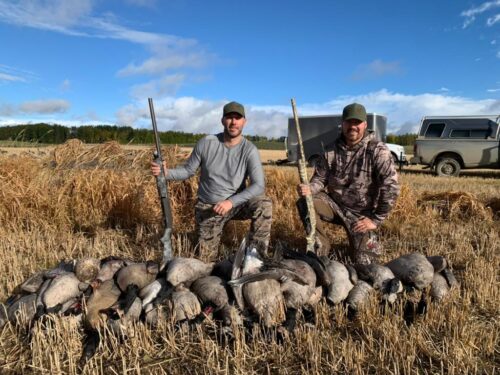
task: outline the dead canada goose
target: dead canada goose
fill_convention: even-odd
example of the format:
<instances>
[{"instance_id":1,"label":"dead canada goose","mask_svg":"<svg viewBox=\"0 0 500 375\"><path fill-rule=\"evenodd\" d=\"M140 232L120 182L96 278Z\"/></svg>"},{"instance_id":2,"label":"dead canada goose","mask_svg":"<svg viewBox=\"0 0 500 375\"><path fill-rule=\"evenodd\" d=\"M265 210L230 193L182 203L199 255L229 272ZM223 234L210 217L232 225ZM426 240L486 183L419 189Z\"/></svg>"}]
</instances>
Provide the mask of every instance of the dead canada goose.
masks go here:
<instances>
[{"instance_id":1,"label":"dead canada goose","mask_svg":"<svg viewBox=\"0 0 500 375\"><path fill-rule=\"evenodd\" d=\"M63 306L67 301L76 299L82 295L83 291L87 289L89 285L79 280L74 273L64 273L53 278L47 288L41 295L42 301L47 313L55 312L59 312Z\"/></svg>"},{"instance_id":2,"label":"dead canada goose","mask_svg":"<svg viewBox=\"0 0 500 375\"><path fill-rule=\"evenodd\" d=\"M98 281L92 282L93 291L86 303L86 316L84 321L86 325L92 328L97 328L102 321L103 317L101 316L101 312L110 308L118 301L122 292L116 284L114 280L110 279L103 282Z\"/></svg>"},{"instance_id":3,"label":"dead canada goose","mask_svg":"<svg viewBox=\"0 0 500 375\"><path fill-rule=\"evenodd\" d=\"M291 332L295 329L297 312L302 309L304 317L308 317L308 323L315 323L314 310L311 308L318 303L322 295L322 286L316 286L317 280L316 274L312 267L307 263L303 261L295 259L285 259L280 262L296 273L302 276L308 283L302 284L292 279L286 279L281 285L281 290L284 297L286 308L286 318L283 324L284 328Z\"/></svg>"},{"instance_id":4,"label":"dead canada goose","mask_svg":"<svg viewBox=\"0 0 500 375\"><path fill-rule=\"evenodd\" d=\"M138 296L133 302L127 312L126 312L120 307L118 303L112 306L107 312L109 317L107 320L107 325L111 332L117 337L122 339L134 337L134 323L138 322L141 316L142 310L142 301Z\"/></svg>"},{"instance_id":5,"label":"dead canada goose","mask_svg":"<svg viewBox=\"0 0 500 375\"><path fill-rule=\"evenodd\" d=\"M6 318L5 323L8 321L20 325L25 326L31 323L35 317L37 309L36 306L37 294L29 294L23 296L6 308L6 313L4 319ZM5 312L5 306L1 309Z\"/></svg>"},{"instance_id":6,"label":"dead canada goose","mask_svg":"<svg viewBox=\"0 0 500 375\"><path fill-rule=\"evenodd\" d=\"M281 248L285 258L300 260L307 263L314 271L316 275L317 284L324 287L328 286L331 282L329 273L327 272L325 264L326 264L330 261L327 259L322 259L312 252L302 253L293 250Z\"/></svg>"},{"instance_id":7,"label":"dead canada goose","mask_svg":"<svg viewBox=\"0 0 500 375\"><path fill-rule=\"evenodd\" d=\"M434 267L425 256L419 253L411 253L399 257L387 263L386 266L390 268L394 275L404 283L409 286L415 287L420 290L423 290L431 284L434 276Z\"/></svg>"},{"instance_id":8,"label":"dead canada goose","mask_svg":"<svg viewBox=\"0 0 500 375\"><path fill-rule=\"evenodd\" d=\"M329 302L334 304L338 304L345 300L357 282L357 276L355 270L352 268L348 268L343 264L335 260L331 260L325 265L330 279L330 283L327 287L327 293L326 297Z\"/></svg>"},{"instance_id":9,"label":"dead canada goose","mask_svg":"<svg viewBox=\"0 0 500 375\"><path fill-rule=\"evenodd\" d=\"M96 278L102 282L106 281L113 278L116 273L122 268L128 264L132 264L131 262L127 262L123 259L118 258L114 257L108 257L100 260L100 267L98 272Z\"/></svg>"},{"instance_id":10,"label":"dead canada goose","mask_svg":"<svg viewBox=\"0 0 500 375\"><path fill-rule=\"evenodd\" d=\"M226 258L216 263L211 273L211 275L220 277L222 279L226 281L227 281L231 280L231 276L232 272L233 264L234 257L229 257L231 258Z\"/></svg>"},{"instance_id":11,"label":"dead canada goose","mask_svg":"<svg viewBox=\"0 0 500 375\"><path fill-rule=\"evenodd\" d=\"M13 290L13 295L9 299L11 302L21 295L38 292L43 283L47 279L51 279L59 275L69 272L73 272L76 261L61 261L56 267L46 270L39 271L34 274L27 279Z\"/></svg>"},{"instance_id":12,"label":"dead canada goose","mask_svg":"<svg viewBox=\"0 0 500 375\"><path fill-rule=\"evenodd\" d=\"M273 278L265 278L259 281L244 283L242 290L245 306L248 305L249 309L255 313L263 323L265 327L271 327L283 321L284 317L285 304L281 288L280 282ZM241 270L241 275L243 276L261 273L264 266L264 263L255 247L250 247L246 249Z\"/></svg>"},{"instance_id":13,"label":"dead canada goose","mask_svg":"<svg viewBox=\"0 0 500 375\"><path fill-rule=\"evenodd\" d=\"M139 296L141 299L143 308L151 303L164 291L168 293L173 291L173 286L166 280L162 278L158 278L151 283L144 287L139 291Z\"/></svg>"},{"instance_id":14,"label":"dead canada goose","mask_svg":"<svg viewBox=\"0 0 500 375\"><path fill-rule=\"evenodd\" d=\"M201 312L201 306L197 296L193 293L186 287L182 284L178 284L176 288L171 297L171 316L175 322L182 322L191 320L198 316Z\"/></svg>"},{"instance_id":15,"label":"dead canada goose","mask_svg":"<svg viewBox=\"0 0 500 375\"><path fill-rule=\"evenodd\" d=\"M444 257L440 257L436 256L431 258L442 258L439 264L439 267L434 267L435 271L431 287L430 293L432 298L438 302L440 302L449 292L452 288L458 285L458 282L455 277L448 263ZM436 264L431 262L432 264L434 265Z\"/></svg>"},{"instance_id":16,"label":"dead canada goose","mask_svg":"<svg viewBox=\"0 0 500 375\"><path fill-rule=\"evenodd\" d=\"M195 280L201 277L208 276L212 271L213 267L213 263L205 263L200 260L192 258L177 257L168 262L166 272L166 280L174 286L182 284L189 287Z\"/></svg>"},{"instance_id":17,"label":"dead canada goose","mask_svg":"<svg viewBox=\"0 0 500 375\"><path fill-rule=\"evenodd\" d=\"M140 290L154 281L159 271L159 266L156 262L148 261L144 263L137 263L131 264L120 269L117 273L116 278L116 282L118 286L125 294L122 300L122 306L125 312L125 314L134 302Z\"/></svg>"},{"instance_id":18,"label":"dead canada goose","mask_svg":"<svg viewBox=\"0 0 500 375\"><path fill-rule=\"evenodd\" d=\"M360 309L368 299L370 295L370 293L374 290L372 286L368 283L362 280L358 280L356 284L350 291L348 295L346 300L346 304L348 308L355 312L359 311Z\"/></svg>"},{"instance_id":19,"label":"dead canada goose","mask_svg":"<svg viewBox=\"0 0 500 375\"><path fill-rule=\"evenodd\" d=\"M102 312L108 309L116 303L121 295L121 291L112 279L102 282L96 279L92 284L93 291L86 304L86 311L84 321L85 340L83 346L83 352L79 362L81 367L95 354L100 342L100 337L98 327L108 319Z\"/></svg>"},{"instance_id":20,"label":"dead canada goose","mask_svg":"<svg viewBox=\"0 0 500 375\"><path fill-rule=\"evenodd\" d=\"M238 315L238 311L233 306L229 305L229 297L227 291L227 285L226 281L216 276L206 276L195 281L191 286L191 290L196 294L203 304L204 309L204 313L209 313L213 308L214 316L222 322L224 326L230 326L232 323L237 324L241 324L241 319Z\"/></svg>"},{"instance_id":21,"label":"dead canada goose","mask_svg":"<svg viewBox=\"0 0 500 375\"><path fill-rule=\"evenodd\" d=\"M212 304L216 311L222 309L229 301L229 299L226 287L226 283L220 278L216 276L206 276L196 280L191 286L191 290L196 294L203 304Z\"/></svg>"},{"instance_id":22,"label":"dead canada goose","mask_svg":"<svg viewBox=\"0 0 500 375\"><path fill-rule=\"evenodd\" d=\"M100 260L93 258L82 258L84 259L79 259L76 263L75 267L74 272L77 278L82 282L89 283L96 278L100 268Z\"/></svg>"},{"instance_id":23,"label":"dead canada goose","mask_svg":"<svg viewBox=\"0 0 500 375\"><path fill-rule=\"evenodd\" d=\"M369 264L356 264L353 266L355 269L359 279L369 283L374 289L382 292L382 298L389 303L395 302L398 293L403 292L403 286L400 280L396 278L394 274L389 267L374 263Z\"/></svg>"}]
</instances>

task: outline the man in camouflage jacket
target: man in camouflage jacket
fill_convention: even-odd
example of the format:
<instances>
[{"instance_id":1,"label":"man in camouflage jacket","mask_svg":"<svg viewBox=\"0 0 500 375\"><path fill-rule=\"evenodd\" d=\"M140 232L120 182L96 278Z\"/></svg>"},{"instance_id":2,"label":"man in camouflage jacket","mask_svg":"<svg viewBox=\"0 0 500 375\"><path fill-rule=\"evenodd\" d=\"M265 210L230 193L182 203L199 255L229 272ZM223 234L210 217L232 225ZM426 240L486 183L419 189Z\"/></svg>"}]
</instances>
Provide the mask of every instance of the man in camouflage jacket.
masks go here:
<instances>
[{"instance_id":1,"label":"man in camouflage jacket","mask_svg":"<svg viewBox=\"0 0 500 375\"><path fill-rule=\"evenodd\" d=\"M377 229L390 212L399 194L398 178L391 153L383 142L376 141L373 134L366 132L367 124L366 109L361 104L353 103L344 108L342 118L342 133L329 151L324 154L317 163L309 185L303 183L297 187L301 198L296 202L307 232L311 229L307 217L307 209L304 196L312 193L316 218L316 252L329 254L330 242L325 233L325 222L344 225L349 238L351 260L357 263L370 263L382 250L373 231Z\"/></svg>"}]
</instances>

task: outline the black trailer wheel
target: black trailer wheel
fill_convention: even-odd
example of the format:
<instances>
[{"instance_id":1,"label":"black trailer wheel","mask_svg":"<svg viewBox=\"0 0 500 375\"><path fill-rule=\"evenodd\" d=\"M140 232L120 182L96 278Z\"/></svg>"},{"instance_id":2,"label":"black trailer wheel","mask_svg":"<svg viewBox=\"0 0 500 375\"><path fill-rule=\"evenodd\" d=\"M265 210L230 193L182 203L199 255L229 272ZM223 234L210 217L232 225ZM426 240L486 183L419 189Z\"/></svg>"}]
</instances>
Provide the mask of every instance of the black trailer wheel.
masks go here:
<instances>
[{"instance_id":1,"label":"black trailer wheel","mask_svg":"<svg viewBox=\"0 0 500 375\"><path fill-rule=\"evenodd\" d=\"M461 167L459 162L454 158L450 157L446 157L438 160L436 164L436 174L439 176L458 176L460 172Z\"/></svg>"}]
</instances>

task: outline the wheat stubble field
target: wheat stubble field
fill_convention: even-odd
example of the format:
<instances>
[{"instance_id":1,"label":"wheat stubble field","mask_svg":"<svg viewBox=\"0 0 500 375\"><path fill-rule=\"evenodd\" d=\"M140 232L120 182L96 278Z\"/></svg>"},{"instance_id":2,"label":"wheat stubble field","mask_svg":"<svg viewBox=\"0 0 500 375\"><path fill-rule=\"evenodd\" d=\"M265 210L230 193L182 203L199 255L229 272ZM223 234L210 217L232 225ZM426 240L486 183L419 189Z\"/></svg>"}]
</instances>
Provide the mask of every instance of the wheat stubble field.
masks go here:
<instances>
[{"instance_id":1,"label":"wheat stubble field","mask_svg":"<svg viewBox=\"0 0 500 375\"><path fill-rule=\"evenodd\" d=\"M395 374L437 373L462 374L466 373L497 374L500 366L500 180L468 177L451 179L422 175L402 175L402 196L380 232L386 251L384 261L409 252L447 256L461 285L440 304L429 304L426 314L407 325L402 317L403 301L415 296L406 296L392 309L381 311L376 296L354 320L349 320L343 306L332 307L322 302L317 308L318 322L314 329L299 323L296 334L281 344L258 333L251 340L237 328L235 341L227 345L217 339L211 320L192 332L177 331L166 322L153 329L137 323L132 335L122 343L103 330L104 339L98 353L82 371L87 374L150 374L219 373L223 374L368 373ZM53 266L62 259L116 255L141 260L160 258L160 211L155 184L149 171L150 149L125 149L114 143L85 147L75 140L49 151L0 155L0 276L0 300L4 301L18 284L36 271ZM7 324L0 332L0 373L57 374L80 374L77 364L82 348L82 326L74 317L51 316L43 325L36 325L29 341L25 328ZM297 172L294 168L266 166L267 193L274 201L273 246L279 239L297 248L304 247L303 231L295 211ZM198 183L193 179L187 182L171 183L170 190L175 225L174 242L175 255L191 256L193 250L188 236L194 227L192 214ZM219 256L231 254L245 234L249 224L232 222L227 229ZM346 247L346 238L341 228L332 228L331 232L336 248ZM185 149L168 149L168 159L171 165L186 156ZM207 259L218 255L204 254Z\"/></svg>"}]
</instances>

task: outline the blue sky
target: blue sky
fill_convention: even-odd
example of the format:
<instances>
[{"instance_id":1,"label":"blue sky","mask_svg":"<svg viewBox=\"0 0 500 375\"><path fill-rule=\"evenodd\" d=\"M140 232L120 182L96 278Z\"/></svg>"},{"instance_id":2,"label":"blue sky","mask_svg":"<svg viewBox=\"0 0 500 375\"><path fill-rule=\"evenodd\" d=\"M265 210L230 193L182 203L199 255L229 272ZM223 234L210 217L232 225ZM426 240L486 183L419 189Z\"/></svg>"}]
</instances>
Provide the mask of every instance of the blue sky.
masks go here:
<instances>
[{"instance_id":1,"label":"blue sky","mask_svg":"<svg viewBox=\"0 0 500 375\"><path fill-rule=\"evenodd\" d=\"M286 134L287 118L291 116L290 97L297 99L299 115L330 114L339 113L344 105L354 101L364 103L368 111L387 115L390 132L415 131L423 115L500 114L500 0L484 1L289 1L93 0L0 0L0 125L42 121L69 125L92 124L109 124L150 127L147 97L154 97L158 126L163 130L214 133L221 130L220 119L223 103L235 99L246 105L248 122L246 133L276 137Z\"/></svg>"}]
</instances>

